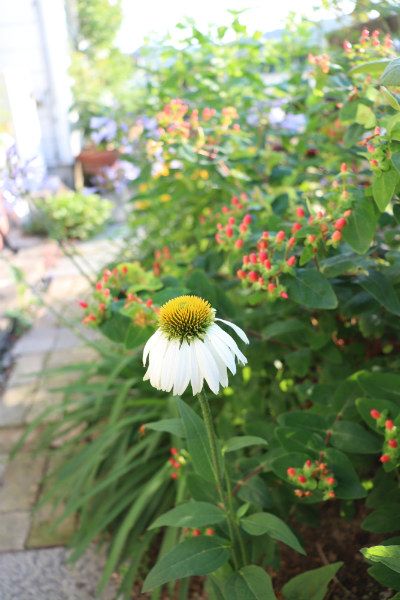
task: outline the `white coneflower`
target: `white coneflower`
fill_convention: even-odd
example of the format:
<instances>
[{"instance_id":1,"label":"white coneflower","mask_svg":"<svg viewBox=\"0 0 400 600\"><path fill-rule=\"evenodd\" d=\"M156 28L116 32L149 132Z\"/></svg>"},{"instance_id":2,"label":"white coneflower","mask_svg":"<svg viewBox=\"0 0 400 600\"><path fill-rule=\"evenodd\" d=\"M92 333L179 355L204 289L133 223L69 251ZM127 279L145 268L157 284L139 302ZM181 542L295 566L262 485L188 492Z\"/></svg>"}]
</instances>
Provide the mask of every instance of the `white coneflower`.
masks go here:
<instances>
[{"instance_id":1,"label":"white coneflower","mask_svg":"<svg viewBox=\"0 0 400 600\"><path fill-rule=\"evenodd\" d=\"M228 384L227 368L235 375L236 369L235 358L243 366L247 361L232 337L215 322L219 321L231 327L245 343L249 343L247 336L238 326L222 319L215 318L215 311L208 301L193 295L185 295L170 300L159 309L159 327L146 343L143 353L143 365L149 360L149 365L143 380L150 380L151 385L157 389L169 392L173 390L173 395L181 395L191 383L193 396L201 391L205 380L212 392L218 393L220 385L225 388Z\"/></svg>"}]
</instances>

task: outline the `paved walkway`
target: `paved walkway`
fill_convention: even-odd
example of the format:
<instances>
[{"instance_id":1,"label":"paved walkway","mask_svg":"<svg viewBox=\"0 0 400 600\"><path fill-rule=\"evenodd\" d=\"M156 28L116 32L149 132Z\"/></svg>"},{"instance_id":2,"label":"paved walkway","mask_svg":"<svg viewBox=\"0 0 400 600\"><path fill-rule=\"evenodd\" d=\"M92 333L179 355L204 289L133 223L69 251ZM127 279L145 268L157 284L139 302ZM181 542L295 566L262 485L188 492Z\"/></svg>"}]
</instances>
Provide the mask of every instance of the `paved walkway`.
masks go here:
<instances>
[{"instance_id":1,"label":"paved walkway","mask_svg":"<svg viewBox=\"0 0 400 600\"><path fill-rule=\"evenodd\" d=\"M19 339L12 349L12 367L0 404L0 600L93 600L97 597L95 591L103 560L92 550L72 568L66 565L67 552L64 547L76 527L75 521L71 518L56 531L49 531L54 516L49 505L33 513L32 508L41 494L41 481L52 459L44 456L33 458L31 451L31 440L11 463L8 455L29 422L45 407L57 401L57 393L49 389L63 384L68 374L59 376L49 384L42 375L44 369L55 368L93 356L93 349L84 344L83 340L66 325L64 319L79 322L79 310L76 299L87 293L88 283L74 264L62 254L53 242L32 240L21 240L22 248L15 257L10 256L13 266L23 270L29 285L36 287L45 280L50 283L44 295L45 301L64 316L62 322L50 311L42 307L37 308L33 327ZM96 270L117 253L116 245L106 240L83 243L80 248L85 260L77 263L87 268L87 262ZM0 260L0 303L2 313L17 306L16 286L7 264ZM102 598L116 600L115 588L111 586ZM83 329L83 334L87 336L89 331Z\"/></svg>"}]
</instances>

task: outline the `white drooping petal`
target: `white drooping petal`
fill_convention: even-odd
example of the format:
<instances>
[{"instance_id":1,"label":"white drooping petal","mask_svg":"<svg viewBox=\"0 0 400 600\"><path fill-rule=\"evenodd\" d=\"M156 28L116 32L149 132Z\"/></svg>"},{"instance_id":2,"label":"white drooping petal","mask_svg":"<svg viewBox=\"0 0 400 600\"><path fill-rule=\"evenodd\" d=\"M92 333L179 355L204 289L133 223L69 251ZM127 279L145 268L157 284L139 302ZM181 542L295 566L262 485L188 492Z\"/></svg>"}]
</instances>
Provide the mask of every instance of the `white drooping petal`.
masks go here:
<instances>
[{"instance_id":1,"label":"white drooping petal","mask_svg":"<svg viewBox=\"0 0 400 600\"><path fill-rule=\"evenodd\" d=\"M158 330L149 338L144 347L143 354L143 364L145 367L147 360L148 356L151 350L160 338L161 332Z\"/></svg>"},{"instance_id":2,"label":"white drooping petal","mask_svg":"<svg viewBox=\"0 0 400 600\"><path fill-rule=\"evenodd\" d=\"M183 394L189 383L190 379L191 370L190 353L190 349L189 345L187 341L183 341L180 347L179 352L176 371L175 379L173 389L173 394L179 396Z\"/></svg>"},{"instance_id":3,"label":"white drooping petal","mask_svg":"<svg viewBox=\"0 0 400 600\"><path fill-rule=\"evenodd\" d=\"M206 337L205 343L214 360L218 370L218 375L219 381L222 387L228 387L228 381L227 366L220 357L212 343L209 342Z\"/></svg>"},{"instance_id":4,"label":"white drooping petal","mask_svg":"<svg viewBox=\"0 0 400 600\"><path fill-rule=\"evenodd\" d=\"M213 335L213 333L209 330L206 335L206 341L208 341L210 346L214 349L216 353L222 361L229 369L233 375L236 373L235 355L231 350L217 335Z\"/></svg>"},{"instance_id":5,"label":"white drooping petal","mask_svg":"<svg viewBox=\"0 0 400 600\"><path fill-rule=\"evenodd\" d=\"M214 319L223 323L231 327L240 338L247 344L249 344L249 340L247 336L243 330L235 324L231 322L218 318Z\"/></svg>"},{"instance_id":6,"label":"white drooping petal","mask_svg":"<svg viewBox=\"0 0 400 600\"><path fill-rule=\"evenodd\" d=\"M179 340L169 340L167 348L164 358L161 376L161 390L168 392L172 390L177 363L177 358L179 350Z\"/></svg>"},{"instance_id":7,"label":"white drooping petal","mask_svg":"<svg viewBox=\"0 0 400 600\"><path fill-rule=\"evenodd\" d=\"M223 342L227 345L236 356L241 364L243 365L247 364L247 359L240 350L232 337L216 324L214 323L209 330L210 335L216 335Z\"/></svg>"},{"instance_id":8,"label":"white drooping petal","mask_svg":"<svg viewBox=\"0 0 400 600\"><path fill-rule=\"evenodd\" d=\"M202 375L206 381L210 389L216 394L218 393L219 389L219 374L217 366L213 357L203 341L198 339L193 342L196 353L198 364Z\"/></svg>"},{"instance_id":9,"label":"white drooping petal","mask_svg":"<svg viewBox=\"0 0 400 600\"><path fill-rule=\"evenodd\" d=\"M149 379L152 386L157 389L161 389L161 376L163 368L164 362L164 358L169 342L167 338L160 332L160 334L157 339L157 343L153 344L150 350L149 357L149 365L146 373L143 380Z\"/></svg>"},{"instance_id":10,"label":"white drooping petal","mask_svg":"<svg viewBox=\"0 0 400 600\"><path fill-rule=\"evenodd\" d=\"M199 366L197 359L195 347L193 343L189 345L190 367L190 378L192 389L193 396L200 392L203 386L203 378Z\"/></svg>"}]
</instances>

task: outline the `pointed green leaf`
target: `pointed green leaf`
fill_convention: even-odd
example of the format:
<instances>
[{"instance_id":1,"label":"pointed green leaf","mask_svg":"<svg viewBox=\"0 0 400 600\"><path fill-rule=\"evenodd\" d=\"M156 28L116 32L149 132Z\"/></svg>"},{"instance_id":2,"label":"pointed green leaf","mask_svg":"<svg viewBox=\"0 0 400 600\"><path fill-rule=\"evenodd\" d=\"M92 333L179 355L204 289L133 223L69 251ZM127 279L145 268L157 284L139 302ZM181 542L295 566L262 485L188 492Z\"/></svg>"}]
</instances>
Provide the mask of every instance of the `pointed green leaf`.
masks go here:
<instances>
[{"instance_id":1,"label":"pointed green leaf","mask_svg":"<svg viewBox=\"0 0 400 600\"><path fill-rule=\"evenodd\" d=\"M252 565L244 567L230 577L226 583L224 595L226 599L233 600L276 600L276 596L273 589L271 578L262 567Z\"/></svg>"},{"instance_id":2,"label":"pointed green leaf","mask_svg":"<svg viewBox=\"0 0 400 600\"><path fill-rule=\"evenodd\" d=\"M378 562L383 564L399 574L400 572L400 545L387 546L381 545L360 549L365 558L373 562Z\"/></svg>"},{"instance_id":3,"label":"pointed green leaf","mask_svg":"<svg viewBox=\"0 0 400 600\"><path fill-rule=\"evenodd\" d=\"M151 570L145 579L142 591L146 593L168 582L196 575L199 576L211 573L219 568L229 560L229 550L226 541L215 537L200 536L195 538L188 539L176 546L159 560Z\"/></svg>"},{"instance_id":4,"label":"pointed green leaf","mask_svg":"<svg viewBox=\"0 0 400 600\"><path fill-rule=\"evenodd\" d=\"M295 277L288 280L288 289L289 297L295 302L308 308L333 309L337 307L338 301L332 287L326 278L320 272L315 269L305 269L297 271Z\"/></svg>"},{"instance_id":5,"label":"pointed green leaf","mask_svg":"<svg viewBox=\"0 0 400 600\"><path fill-rule=\"evenodd\" d=\"M186 437L187 448L192 459L194 470L203 478L209 481L214 481L211 456L211 452L208 440L206 428L201 418L184 402L180 399L177 399L178 408L182 419Z\"/></svg>"},{"instance_id":6,"label":"pointed green leaf","mask_svg":"<svg viewBox=\"0 0 400 600\"><path fill-rule=\"evenodd\" d=\"M251 535L256 536L267 534L275 540L280 541L302 554L306 554L296 537L291 530L282 519L271 513L260 512L241 519L241 526L245 531Z\"/></svg>"},{"instance_id":7,"label":"pointed green leaf","mask_svg":"<svg viewBox=\"0 0 400 600\"><path fill-rule=\"evenodd\" d=\"M373 240L379 217L379 212L371 198L363 196L357 199L347 224L343 231L343 239L359 254L363 254L367 252Z\"/></svg>"},{"instance_id":8,"label":"pointed green leaf","mask_svg":"<svg viewBox=\"0 0 400 600\"><path fill-rule=\"evenodd\" d=\"M335 422L332 428L331 444L344 452L352 453L367 454L375 454L380 452L382 444L380 439L365 429L360 424L345 420Z\"/></svg>"},{"instance_id":9,"label":"pointed green leaf","mask_svg":"<svg viewBox=\"0 0 400 600\"><path fill-rule=\"evenodd\" d=\"M258 445L264 445L264 446L268 445L267 441L260 437L256 436L252 436L248 435L249 436L235 436L231 438L224 444L222 449L225 453L234 451L251 446Z\"/></svg>"},{"instance_id":10,"label":"pointed green leaf","mask_svg":"<svg viewBox=\"0 0 400 600\"><path fill-rule=\"evenodd\" d=\"M372 296L383 306L390 312L396 315L400 316L400 300L391 282L381 271L371 270L366 278L362 279L360 282L361 287L367 291Z\"/></svg>"},{"instance_id":11,"label":"pointed green leaf","mask_svg":"<svg viewBox=\"0 0 400 600\"><path fill-rule=\"evenodd\" d=\"M380 79L380 84L387 86L400 86L400 57L391 61L386 67Z\"/></svg>"},{"instance_id":12,"label":"pointed green leaf","mask_svg":"<svg viewBox=\"0 0 400 600\"><path fill-rule=\"evenodd\" d=\"M324 600L330 581L336 574L343 564L343 562L337 562L315 569L310 570L294 577L285 584L282 590L285 600Z\"/></svg>"},{"instance_id":13,"label":"pointed green leaf","mask_svg":"<svg viewBox=\"0 0 400 600\"><path fill-rule=\"evenodd\" d=\"M177 506L160 516L152 523L149 529L153 529L157 527L167 526L174 527L183 527L198 528L222 522L225 518L225 513L218 507L208 502L196 501L192 500L188 502Z\"/></svg>"},{"instance_id":14,"label":"pointed green leaf","mask_svg":"<svg viewBox=\"0 0 400 600\"><path fill-rule=\"evenodd\" d=\"M178 437L185 437L185 434L183 426L182 420L178 418L171 418L167 419L161 419L161 420L145 424L145 428L151 430L165 432L169 433Z\"/></svg>"},{"instance_id":15,"label":"pointed green leaf","mask_svg":"<svg viewBox=\"0 0 400 600\"><path fill-rule=\"evenodd\" d=\"M394 169L389 169L391 170L375 173L373 179L372 188L373 196L377 206L381 212L384 212L393 197L396 186L399 181L400 177L399 173Z\"/></svg>"}]
</instances>

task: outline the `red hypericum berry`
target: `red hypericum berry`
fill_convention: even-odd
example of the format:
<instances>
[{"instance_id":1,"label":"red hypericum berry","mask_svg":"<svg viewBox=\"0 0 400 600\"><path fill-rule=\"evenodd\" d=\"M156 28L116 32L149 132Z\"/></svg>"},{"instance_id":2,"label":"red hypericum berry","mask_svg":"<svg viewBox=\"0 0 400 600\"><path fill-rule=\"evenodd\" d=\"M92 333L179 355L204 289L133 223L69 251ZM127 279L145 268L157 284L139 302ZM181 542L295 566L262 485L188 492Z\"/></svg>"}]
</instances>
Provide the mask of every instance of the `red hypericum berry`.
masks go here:
<instances>
[{"instance_id":1,"label":"red hypericum berry","mask_svg":"<svg viewBox=\"0 0 400 600\"><path fill-rule=\"evenodd\" d=\"M240 279L245 279L247 275L246 276L246 272L241 269L240 268L237 272L237 277Z\"/></svg>"},{"instance_id":2,"label":"red hypericum berry","mask_svg":"<svg viewBox=\"0 0 400 600\"><path fill-rule=\"evenodd\" d=\"M307 478L303 475L299 475L297 478L298 482L304 484L307 482Z\"/></svg>"},{"instance_id":3,"label":"red hypericum berry","mask_svg":"<svg viewBox=\"0 0 400 600\"><path fill-rule=\"evenodd\" d=\"M146 302L146 306L149 308L153 305L153 301L150 297Z\"/></svg>"},{"instance_id":4,"label":"red hypericum berry","mask_svg":"<svg viewBox=\"0 0 400 600\"><path fill-rule=\"evenodd\" d=\"M277 286L273 283L269 283L267 287L268 292L272 293L273 292L275 291L276 287Z\"/></svg>"},{"instance_id":5,"label":"red hypericum berry","mask_svg":"<svg viewBox=\"0 0 400 600\"><path fill-rule=\"evenodd\" d=\"M344 161L341 165L340 170L341 173L346 173L348 168L346 163Z\"/></svg>"},{"instance_id":6,"label":"red hypericum berry","mask_svg":"<svg viewBox=\"0 0 400 600\"><path fill-rule=\"evenodd\" d=\"M241 249L243 247L244 243L243 239L239 239L235 241L235 246L237 249Z\"/></svg>"},{"instance_id":7,"label":"red hypericum berry","mask_svg":"<svg viewBox=\"0 0 400 600\"><path fill-rule=\"evenodd\" d=\"M258 279L258 283L262 286L265 285L265 281L263 277L259 277Z\"/></svg>"},{"instance_id":8,"label":"red hypericum berry","mask_svg":"<svg viewBox=\"0 0 400 600\"><path fill-rule=\"evenodd\" d=\"M104 303L99 303L98 308L100 312L101 312L105 311L106 307L106 304Z\"/></svg>"},{"instance_id":9,"label":"red hypericum berry","mask_svg":"<svg viewBox=\"0 0 400 600\"><path fill-rule=\"evenodd\" d=\"M251 271L250 273L249 271L248 277L250 281L255 283L256 282L258 281L258 275L255 271Z\"/></svg>"},{"instance_id":10,"label":"red hypericum berry","mask_svg":"<svg viewBox=\"0 0 400 600\"><path fill-rule=\"evenodd\" d=\"M287 468L287 473L288 477L292 477L291 478L295 476L296 474L296 469L294 467L291 467Z\"/></svg>"},{"instance_id":11,"label":"red hypericum berry","mask_svg":"<svg viewBox=\"0 0 400 600\"><path fill-rule=\"evenodd\" d=\"M81 308L84 309L88 308L88 303L82 300L81 299L78 303Z\"/></svg>"},{"instance_id":12,"label":"red hypericum berry","mask_svg":"<svg viewBox=\"0 0 400 600\"><path fill-rule=\"evenodd\" d=\"M239 200L237 196L233 196L231 200L232 205L234 205L234 206L238 204Z\"/></svg>"},{"instance_id":13,"label":"red hypericum berry","mask_svg":"<svg viewBox=\"0 0 400 600\"><path fill-rule=\"evenodd\" d=\"M178 478L178 473L176 472L172 472L170 475L171 478L175 480Z\"/></svg>"},{"instance_id":14,"label":"red hypericum berry","mask_svg":"<svg viewBox=\"0 0 400 600\"><path fill-rule=\"evenodd\" d=\"M326 481L327 484L331 486L335 484L336 482L334 478L335 477L327 477L325 481Z\"/></svg>"},{"instance_id":15,"label":"red hypericum berry","mask_svg":"<svg viewBox=\"0 0 400 600\"><path fill-rule=\"evenodd\" d=\"M340 230L341 230L346 226L347 222L345 218L344 217L340 217L342 218L337 219L334 225L335 229Z\"/></svg>"},{"instance_id":16,"label":"red hypericum berry","mask_svg":"<svg viewBox=\"0 0 400 600\"><path fill-rule=\"evenodd\" d=\"M244 255L242 261L243 259L243 264L245 265L249 264L250 260L248 255Z\"/></svg>"},{"instance_id":17,"label":"red hypericum berry","mask_svg":"<svg viewBox=\"0 0 400 600\"><path fill-rule=\"evenodd\" d=\"M173 448L170 448L170 451L171 455L175 456L178 455L178 451L175 447L171 447Z\"/></svg>"},{"instance_id":18,"label":"red hypericum berry","mask_svg":"<svg viewBox=\"0 0 400 600\"><path fill-rule=\"evenodd\" d=\"M268 256L266 252L262 251L260 251L258 257L260 262L264 262L267 258L267 256Z\"/></svg>"},{"instance_id":19,"label":"red hypericum berry","mask_svg":"<svg viewBox=\"0 0 400 600\"><path fill-rule=\"evenodd\" d=\"M235 218L233 217L229 217L228 222L229 225L233 225L235 222Z\"/></svg>"},{"instance_id":20,"label":"red hypericum berry","mask_svg":"<svg viewBox=\"0 0 400 600\"><path fill-rule=\"evenodd\" d=\"M337 231L334 231L331 238L333 242L338 242L342 239L342 235L340 231L339 230L335 230Z\"/></svg>"},{"instance_id":21,"label":"red hypericum berry","mask_svg":"<svg viewBox=\"0 0 400 600\"><path fill-rule=\"evenodd\" d=\"M375 152L375 146L371 144L367 144L367 150L370 154L371 153Z\"/></svg>"},{"instance_id":22,"label":"red hypericum berry","mask_svg":"<svg viewBox=\"0 0 400 600\"><path fill-rule=\"evenodd\" d=\"M284 231L282 230L280 230L276 235L276 242L280 243L281 242L284 240L286 235Z\"/></svg>"},{"instance_id":23,"label":"red hypericum berry","mask_svg":"<svg viewBox=\"0 0 400 600\"><path fill-rule=\"evenodd\" d=\"M205 533L205 535L210 536L216 535L215 534L215 530L212 528L206 528Z\"/></svg>"},{"instance_id":24,"label":"red hypericum berry","mask_svg":"<svg viewBox=\"0 0 400 600\"><path fill-rule=\"evenodd\" d=\"M373 160L370 160L370 165L373 167L377 167L379 166L379 162L375 159L371 159Z\"/></svg>"},{"instance_id":25,"label":"red hypericum berry","mask_svg":"<svg viewBox=\"0 0 400 600\"><path fill-rule=\"evenodd\" d=\"M303 208L301 207L297 207L296 210L296 215L300 218L304 218L305 214L305 212Z\"/></svg>"},{"instance_id":26,"label":"red hypericum berry","mask_svg":"<svg viewBox=\"0 0 400 600\"><path fill-rule=\"evenodd\" d=\"M345 52L349 52L352 48L352 44L347 40L346 39L343 43L343 48Z\"/></svg>"},{"instance_id":27,"label":"red hypericum berry","mask_svg":"<svg viewBox=\"0 0 400 600\"><path fill-rule=\"evenodd\" d=\"M376 420L380 418L381 417L381 413L376 409L371 409L370 412L370 416L374 419Z\"/></svg>"},{"instance_id":28,"label":"red hypericum berry","mask_svg":"<svg viewBox=\"0 0 400 600\"><path fill-rule=\"evenodd\" d=\"M248 229L248 226L246 224L242 223L241 223L239 227L240 232L242 233L246 233Z\"/></svg>"},{"instance_id":29,"label":"red hypericum berry","mask_svg":"<svg viewBox=\"0 0 400 600\"><path fill-rule=\"evenodd\" d=\"M223 206L222 209L221 209L224 214L228 213L229 212L229 208L227 206Z\"/></svg>"},{"instance_id":30,"label":"red hypericum berry","mask_svg":"<svg viewBox=\"0 0 400 600\"><path fill-rule=\"evenodd\" d=\"M264 240L262 240L257 243L257 248L260 250L264 250L268 248L268 242Z\"/></svg>"},{"instance_id":31,"label":"red hypericum berry","mask_svg":"<svg viewBox=\"0 0 400 600\"><path fill-rule=\"evenodd\" d=\"M335 492L332 490L331 489L328 493L328 497L331 499L334 499L335 497Z\"/></svg>"},{"instance_id":32,"label":"red hypericum berry","mask_svg":"<svg viewBox=\"0 0 400 600\"><path fill-rule=\"evenodd\" d=\"M394 439L390 439L389 441L388 439L388 443L389 447L393 448L397 448L398 447L398 443L397 440Z\"/></svg>"},{"instance_id":33,"label":"red hypericum berry","mask_svg":"<svg viewBox=\"0 0 400 600\"><path fill-rule=\"evenodd\" d=\"M294 233L299 230L302 229L302 225L296 222L295 222L292 227L291 231Z\"/></svg>"},{"instance_id":34,"label":"red hypericum berry","mask_svg":"<svg viewBox=\"0 0 400 600\"><path fill-rule=\"evenodd\" d=\"M292 256L288 258L286 262L289 267L293 267L296 263L296 257L294 256Z\"/></svg>"},{"instance_id":35,"label":"red hypericum berry","mask_svg":"<svg viewBox=\"0 0 400 600\"><path fill-rule=\"evenodd\" d=\"M229 226L228 226L225 228L225 232L228 238L231 238L233 235L233 228Z\"/></svg>"},{"instance_id":36,"label":"red hypericum berry","mask_svg":"<svg viewBox=\"0 0 400 600\"><path fill-rule=\"evenodd\" d=\"M394 428L394 424L393 420L389 419L388 418L385 422L385 428L390 431L391 430Z\"/></svg>"},{"instance_id":37,"label":"red hypericum berry","mask_svg":"<svg viewBox=\"0 0 400 600\"><path fill-rule=\"evenodd\" d=\"M96 286L96 290L98 290L98 291L102 289L103 285L102 282L98 281L100 282L97 282L95 288Z\"/></svg>"},{"instance_id":38,"label":"red hypericum berry","mask_svg":"<svg viewBox=\"0 0 400 600\"><path fill-rule=\"evenodd\" d=\"M128 268L125 264L124 266L122 266L121 270L123 275L126 275L128 272Z\"/></svg>"},{"instance_id":39,"label":"red hypericum berry","mask_svg":"<svg viewBox=\"0 0 400 600\"><path fill-rule=\"evenodd\" d=\"M316 240L316 235L312 234L309 234L307 237L308 242L310 243L314 243Z\"/></svg>"},{"instance_id":40,"label":"red hypericum berry","mask_svg":"<svg viewBox=\"0 0 400 600\"><path fill-rule=\"evenodd\" d=\"M221 223L217 223L217 228L219 231L223 230L223 225Z\"/></svg>"},{"instance_id":41,"label":"red hypericum berry","mask_svg":"<svg viewBox=\"0 0 400 600\"><path fill-rule=\"evenodd\" d=\"M194 529L192 532L192 536L195 537L200 536L201 534L201 530L199 529Z\"/></svg>"},{"instance_id":42,"label":"red hypericum berry","mask_svg":"<svg viewBox=\"0 0 400 600\"><path fill-rule=\"evenodd\" d=\"M294 237L290 237L292 238L289 238L288 243L288 248L292 248L296 243L296 239Z\"/></svg>"},{"instance_id":43,"label":"red hypericum berry","mask_svg":"<svg viewBox=\"0 0 400 600\"><path fill-rule=\"evenodd\" d=\"M248 214L244 216L242 222L243 223L247 225L249 225L251 223L252 219L251 215Z\"/></svg>"},{"instance_id":44,"label":"red hypericum berry","mask_svg":"<svg viewBox=\"0 0 400 600\"><path fill-rule=\"evenodd\" d=\"M352 212L350 209L346 210L344 213L344 217L350 217L350 216Z\"/></svg>"},{"instance_id":45,"label":"red hypericum berry","mask_svg":"<svg viewBox=\"0 0 400 600\"><path fill-rule=\"evenodd\" d=\"M221 244L222 242L222 241L221 237L219 233L216 233L215 235L215 239L217 243L217 244Z\"/></svg>"},{"instance_id":46,"label":"red hypericum berry","mask_svg":"<svg viewBox=\"0 0 400 600\"><path fill-rule=\"evenodd\" d=\"M252 253L249 255L249 259L252 264L257 264L258 260L258 258L256 254L254 253Z\"/></svg>"},{"instance_id":47,"label":"red hypericum berry","mask_svg":"<svg viewBox=\"0 0 400 600\"><path fill-rule=\"evenodd\" d=\"M269 232L267 231L263 231L262 235L262 239L266 240L269 239Z\"/></svg>"},{"instance_id":48,"label":"red hypericum berry","mask_svg":"<svg viewBox=\"0 0 400 600\"><path fill-rule=\"evenodd\" d=\"M288 299L288 295L287 292L283 291L280 293L280 297L283 299Z\"/></svg>"},{"instance_id":49,"label":"red hypericum berry","mask_svg":"<svg viewBox=\"0 0 400 600\"><path fill-rule=\"evenodd\" d=\"M271 263L269 259L266 259L263 264L264 264L264 267L269 270L270 268L271 270Z\"/></svg>"},{"instance_id":50,"label":"red hypericum berry","mask_svg":"<svg viewBox=\"0 0 400 600\"><path fill-rule=\"evenodd\" d=\"M305 463L305 467L310 468L312 465L312 461L309 459L307 459Z\"/></svg>"},{"instance_id":51,"label":"red hypericum berry","mask_svg":"<svg viewBox=\"0 0 400 600\"><path fill-rule=\"evenodd\" d=\"M381 130L380 127L376 126L378 127L375 127L374 131L374 135L379 136L381 134Z\"/></svg>"},{"instance_id":52,"label":"red hypericum berry","mask_svg":"<svg viewBox=\"0 0 400 600\"><path fill-rule=\"evenodd\" d=\"M388 454L384 454L379 458L381 459L379 459L381 463L385 463L390 462L391 459L389 455Z\"/></svg>"}]
</instances>

